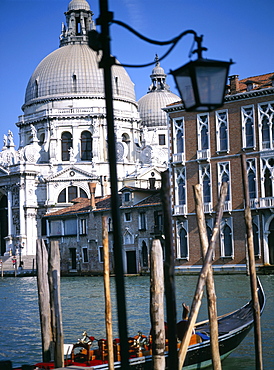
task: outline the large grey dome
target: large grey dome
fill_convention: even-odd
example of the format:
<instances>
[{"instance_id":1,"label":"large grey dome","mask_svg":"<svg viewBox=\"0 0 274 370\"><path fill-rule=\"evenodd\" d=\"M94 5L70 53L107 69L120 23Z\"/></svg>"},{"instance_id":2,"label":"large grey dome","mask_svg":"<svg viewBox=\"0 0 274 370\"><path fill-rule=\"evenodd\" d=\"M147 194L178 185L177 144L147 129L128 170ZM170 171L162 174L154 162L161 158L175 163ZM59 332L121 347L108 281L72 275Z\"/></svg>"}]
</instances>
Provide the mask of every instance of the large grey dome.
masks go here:
<instances>
[{"instance_id":1,"label":"large grey dome","mask_svg":"<svg viewBox=\"0 0 274 370\"><path fill-rule=\"evenodd\" d=\"M85 96L104 97L104 90L103 71L98 66L98 58L97 53L92 50L85 44L68 44L54 51L42 60L35 70L30 79L26 90L25 99L25 104L28 105L32 102L47 99L64 98L70 96L80 97ZM124 68L119 66L113 66L112 70L113 76L113 89L114 97L129 100L135 100L134 85Z\"/></svg>"},{"instance_id":2,"label":"large grey dome","mask_svg":"<svg viewBox=\"0 0 274 370\"><path fill-rule=\"evenodd\" d=\"M142 121L142 125L147 127L160 126L166 126L167 122L166 113L162 109L167 105L181 100L178 96L170 91L169 87L166 83L166 75L162 66L161 68L157 55L155 59L157 65L153 68L151 76L152 83L149 87L149 92L138 101L140 117Z\"/></svg>"}]
</instances>

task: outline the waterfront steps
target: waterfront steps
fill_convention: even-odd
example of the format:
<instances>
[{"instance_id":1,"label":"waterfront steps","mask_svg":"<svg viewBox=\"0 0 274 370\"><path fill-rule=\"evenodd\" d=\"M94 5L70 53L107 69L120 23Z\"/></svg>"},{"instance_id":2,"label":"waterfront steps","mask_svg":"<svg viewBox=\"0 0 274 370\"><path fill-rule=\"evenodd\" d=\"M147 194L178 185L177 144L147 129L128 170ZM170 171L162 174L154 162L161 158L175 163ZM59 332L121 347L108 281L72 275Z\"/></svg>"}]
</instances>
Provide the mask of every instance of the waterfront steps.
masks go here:
<instances>
[{"instance_id":1,"label":"waterfront steps","mask_svg":"<svg viewBox=\"0 0 274 370\"><path fill-rule=\"evenodd\" d=\"M17 273L18 275L25 274L29 274L33 273L33 269L35 272L36 268L36 256L34 255L31 255L27 256L23 256L22 255L21 260L23 263L22 268L20 268L19 263L20 265L20 261L19 257L18 257L16 262L17 266ZM5 275L9 275L14 274L14 270L15 270L12 256L0 256L0 260L2 260L3 270L3 274ZM0 275L1 273L1 267L0 269Z\"/></svg>"}]
</instances>

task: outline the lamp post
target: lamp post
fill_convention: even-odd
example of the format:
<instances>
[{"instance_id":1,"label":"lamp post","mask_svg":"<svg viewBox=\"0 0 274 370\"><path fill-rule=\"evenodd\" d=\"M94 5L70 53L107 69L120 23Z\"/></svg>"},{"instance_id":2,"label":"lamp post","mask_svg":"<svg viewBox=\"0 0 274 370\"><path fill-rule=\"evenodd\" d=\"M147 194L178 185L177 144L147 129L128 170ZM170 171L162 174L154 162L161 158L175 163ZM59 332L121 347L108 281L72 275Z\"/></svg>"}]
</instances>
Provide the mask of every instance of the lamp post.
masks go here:
<instances>
[{"instance_id":1,"label":"lamp post","mask_svg":"<svg viewBox=\"0 0 274 370\"><path fill-rule=\"evenodd\" d=\"M124 23L113 19L113 13L108 10L108 0L99 0L100 8L100 16L96 21L97 25L101 25L101 34L94 30L89 32L89 46L95 51L102 50L102 56L99 66L104 72L104 81L106 108L106 112L108 143L108 152L110 176L111 194L111 211L113 223L113 237L114 265L115 275L119 333L121 349L121 368L125 370L129 369L128 335L127 330L127 319L125 295L123 259L120 218L120 208L117 183L116 142L115 134L113 106L112 79L111 67L116 63L115 58L111 56L109 27L111 23L115 23L124 27L145 41L157 45L172 45L169 49L159 60L161 60L168 55L183 36L190 34L194 35L195 40L198 45L197 51L198 55L198 60L187 65L172 72L174 77L182 99L185 100L186 109L199 111L210 110L220 106L223 102L224 98L224 87L226 83L228 68L231 62L222 62L222 65L215 65L212 61L204 60L201 55L202 51L206 49L201 46L202 37L198 37L195 31L191 30L184 31L180 35L169 41L164 42L152 40L140 34ZM178 364L177 347L169 348L169 364L171 369L176 369ZM134 65L118 64L126 67L145 67L154 64L154 60L153 62L141 65ZM171 307L167 315L168 319L176 310L176 307ZM227 68L225 72L221 69L225 64ZM174 258L174 256L166 256L166 258ZM218 78L224 78L221 83ZM216 96L218 92L223 96ZM175 297L175 292L170 293ZM190 73L188 77L187 73L187 69Z\"/></svg>"},{"instance_id":2,"label":"lamp post","mask_svg":"<svg viewBox=\"0 0 274 370\"><path fill-rule=\"evenodd\" d=\"M111 196L111 208L113 224L113 239L114 263L116 287L116 291L118 315L118 324L120 341L121 359L121 368L126 370L129 369L128 335L127 330L127 320L125 294L123 262L120 217L120 208L118 192L116 160L116 148L114 124L113 104L112 79L111 67L115 62L110 53L110 43L109 24L112 19L112 14L108 9L108 0L100 0L100 15L97 22L101 27L101 35L102 57L99 65L104 71L104 81L106 108L107 129L108 141L108 153L110 174Z\"/></svg>"}]
</instances>

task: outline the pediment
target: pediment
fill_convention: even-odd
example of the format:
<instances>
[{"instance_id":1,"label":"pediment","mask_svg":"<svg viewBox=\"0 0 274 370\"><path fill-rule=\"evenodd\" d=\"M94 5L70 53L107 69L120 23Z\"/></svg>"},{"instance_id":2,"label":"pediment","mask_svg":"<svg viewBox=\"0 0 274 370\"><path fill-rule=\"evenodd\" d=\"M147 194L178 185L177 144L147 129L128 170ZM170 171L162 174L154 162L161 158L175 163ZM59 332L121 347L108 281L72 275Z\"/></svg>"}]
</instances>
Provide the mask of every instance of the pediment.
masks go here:
<instances>
[{"instance_id":1,"label":"pediment","mask_svg":"<svg viewBox=\"0 0 274 370\"><path fill-rule=\"evenodd\" d=\"M99 177L81 169L76 167L77 166L69 166L50 176L45 180L49 182L55 181L54 182L74 180L72 181L98 181Z\"/></svg>"},{"instance_id":2,"label":"pediment","mask_svg":"<svg viewBox=\"0 0 274 370\"><path fill-rule=\"evenodd\" d=\"M137 177L138 179L147 180L152 177L153 177L158 180L159 179L160 181L161 177L161 171L158 170L157 167L151 167L149 168L142 168L136 175L136 172L134 172L128 176L128 178L133 177L131 178Z\"/></svg>"}]
</instances>

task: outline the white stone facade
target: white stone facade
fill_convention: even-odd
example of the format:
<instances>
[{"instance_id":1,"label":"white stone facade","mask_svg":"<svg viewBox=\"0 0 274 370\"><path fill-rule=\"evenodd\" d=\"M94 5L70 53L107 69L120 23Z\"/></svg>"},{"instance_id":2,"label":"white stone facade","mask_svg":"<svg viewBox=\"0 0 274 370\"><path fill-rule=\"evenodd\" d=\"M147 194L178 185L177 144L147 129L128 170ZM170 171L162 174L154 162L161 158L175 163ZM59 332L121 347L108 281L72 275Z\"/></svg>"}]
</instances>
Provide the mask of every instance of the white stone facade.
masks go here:
<instances>
[{"instance_id":1,"label":"white stone facade","mask_svg":"<svg viewBox=\"0 0 274 370\"><path fill-rule=\"evenodd\" d=\"M60 48L52 52L41 61L30 78L26 91L23 112L16 124L19 129L19 147L16 151L11 130L4 137L3 149L0 153L0 216L3 221L0 232L1 247L0 254L13 253L19 248L23 255L34 255L36 251L36 239L43 236L42 216L49 212L68 206L73 198L90 196L89 183L96 182L96 196L104 196L110 194L109 168L107 146L107 129L104 90L103 71L97 66L101 56L88 47L88 31L94 28L91 10L86 0L71 0L68 6L66 17L67 26L63 25L60 37ZM150 134L146 136L146 143L142 144L141 131L143 127L143 136L148 125L142 127L134 90L134 85L123 66L112 66L114 118L117 142L117 163L118 189L122 188L124 184L141 183L148 188L151 173L143 171L142 167L165 169L168 161L166 148L158 144ZM168 130L160 123L157 128L156 119L152 132L158 137L157 130Z\"/></svg>"}]
</instances>

